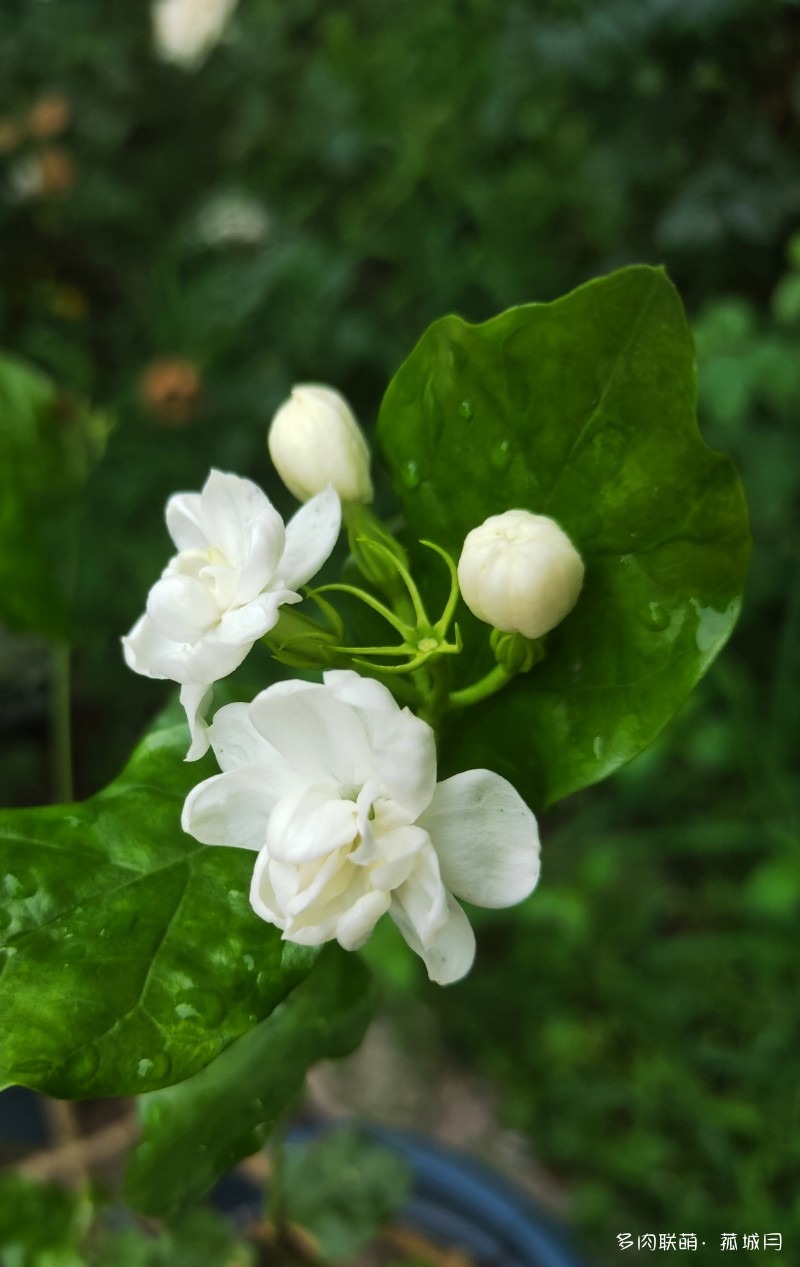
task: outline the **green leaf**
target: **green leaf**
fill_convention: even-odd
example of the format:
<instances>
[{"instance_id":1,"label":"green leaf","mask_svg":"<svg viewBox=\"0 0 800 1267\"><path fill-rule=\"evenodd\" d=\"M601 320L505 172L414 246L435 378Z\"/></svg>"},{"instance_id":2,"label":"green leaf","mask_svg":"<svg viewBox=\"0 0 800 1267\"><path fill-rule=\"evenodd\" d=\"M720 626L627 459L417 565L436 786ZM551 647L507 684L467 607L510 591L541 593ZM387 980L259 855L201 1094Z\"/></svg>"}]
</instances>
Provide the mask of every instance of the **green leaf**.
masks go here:
<instances>
[{"instance_id":1,"label":"green leaf","mask_svg":"<svg viewBox=\"0 0 800 1267\"><path fill-rule=\"evenodd\" d=\"M407 1164L397 1155L353 1129L336 1130L326 1137L305 1143L290 1143L285 1150L283 1188L286 1213L291 1222L300 1225L315 1238L321 1258L331 1262L349 1261L390 1219L406 1201L411 1185L411 1175Z\"/></svg>"},{"instance_id":2,"label":"green leaf","mask_svg":"<svg viewBox=\"0 0 800 1267\"><path fill-rule=\"evenodd\" d=\"M262 1023L232 1045L209 1066L189 1080L146 1097L142 1103L143 1138L130 1160L126 1188L131 1204L149 1215L164 1216L203 1195L234 1162L260 1148L277 1118L301 1089L309 1067L319 1059L343 1056L359 1045L371 1017L374 1000L370 975L356 956L332 947L325 952L307 979Z\"/></svg>"},{"instance_id":3,"label":"green leaf","mask_svg":"<svg viewBox=\"0 0 800 1267\"><path fill-rule=\"evenodd\" d=\"M749 551L749 532L743 490L730 460L706 448L696 425L693 345L679 297L661 270L636 266L591 282L552 304L520 306L476 327L450 315L430 327L388 387L379 418L379 438L405 510L410 537L432 539L458 556L466 533L490 515L516 506L555 518L569 534L586 562L586 582L576 609L549 637L544 662L447 733L443 761L446 771L483 764L509 777L534 804L550 803L606 776L648 746L725 644L737 618ZM459 617L465 642L464 663L474 675L489 668L488 631L461 606Z\"/></svg>"},{"instance_id":4,"label":"green leaf","mask_svg":"<svg viewBox=\"0 0 800 1267\"><path fill-rule=\"evenodd\" d=\"M92 414L63 393L43 374L15 358L0 355L0 543L0 619L12 629L37 632L52 637L67 637L71 631L69 591L74 562L74 503L93 462L99 457L110 425L102 415Z\"/></svg>"},{"instance_id":5,"label":"green leaf","mask_svg":"<svg viewBox=\"0 0 800 1267\"><path fill-rule=\"evenodd\" d=\"M85 1260L80 1249L85 1229L87 1211L85 1202L53 1185L40 1183L15 1174L8 1173L0 1176L0 1262L5 1267L83 1267Z\"/></svg>"},{"instance_id":6,"label":"green leaf","mask_svg":"<svg viewBox=\"0 0 800 1267\"><path fill-rule=\"evenodd\" d=\"M254 857L250 851L202 846L181 831L181 803L192 786L212 771L209 763L183 763L188 737L185 724L154 730L139 747L122 775L100 794L79 805L0 811L0 1084L21 1083L61 1098L137 1094L192 1076L269 1013L308 972L318 952L280 941L279 931L257 918L247 900Z\"/></svg>"}]
</instances>

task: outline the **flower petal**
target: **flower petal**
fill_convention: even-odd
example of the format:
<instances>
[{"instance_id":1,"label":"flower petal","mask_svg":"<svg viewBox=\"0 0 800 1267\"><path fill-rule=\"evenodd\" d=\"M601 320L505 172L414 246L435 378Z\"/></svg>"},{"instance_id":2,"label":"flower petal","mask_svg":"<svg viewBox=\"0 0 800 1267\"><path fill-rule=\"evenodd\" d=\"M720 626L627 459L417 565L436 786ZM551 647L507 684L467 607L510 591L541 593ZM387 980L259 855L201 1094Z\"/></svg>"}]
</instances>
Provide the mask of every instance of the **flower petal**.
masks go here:
<instances>
[{"instance_id":1,"label":"flower petal","mask_svg":"<svg viewBox=\"0 0 800 1267\"><path fill-rule=\"evenodd\" d=\"M324 685L311 683L279 683L261 693L251 704L251 717L256 727L296 770L304 774L310 782L331 782L360 788L373 774L373 757L359 713L341 702Z\"/></svg>"},{"instance_id":2,"label":"flower petal","mask_svg":"<svg viewBox=\"0 0 800 1267\"><path fill-rule=\"evenodd\" d=\"M238 604L248 603L269 586L277 576L285 549L286 535L282 518L276 509L269 502L248 525L248 536L237 585L235 600Z\"/></svg>"},{"instance_id":3,"label":"flower petal","mask_svg":"<svg viewBox=\"0 0 800 1267\"><path fill-rule=\"evenodd\" d=\"M417 818L430 804L436 787L436 749L434 732L429 725L405 708L401 709L387 688L376 681L364 678L350 670L325 672L324 685L338 699L356 709L366 734L369 747L372 776L382 784L391 798L407 812L411 819Z\"/></svg>"},{"instance_id":4,"label":"flower petal","mask_svg":"<svg viewBox=\"0 0 800 1267\"><path fill-rule=\"evenodd\" d=\"M263 767L268 773L268 778L281 779L282 795L291 790L300 781L300 777L276 750L253 725L249 705L242 703L232 703L217 711L210 729L210 740L221 769L225 772L247 765Z\"/></svg>"},{"instance_id":5,"label":"flower petal","mask_svg":"<svg viewBox=\"0 0 800 1267\"><path fill-rule=\"evenodd\" d=\"M160 633L165 637L177 643L194 643L220 620L220 611L206 587L198 579L175 572L168 572L151 588L147 601L147 613Z\"/></svg>"},{"instance_id":6,"label":"flower petal","mask_svg":"<svg viewBox=\"0 0 800 1267\"><path fill-rule=\"evenodd\" d=\"M431 805L419 819L419 824L428 831L439 859L443 882L456 896L480 906L494 908L507 907L523 900L535 887L539 874L539 835L535 816L508 781L488 770L471 770L456 775L438 784Z\"/></svg>"},{"instance_id":7,"label":"flower petal","mask_svg":"<svg viewBox=\"0 0 800 1267\"><path fill-rule=\"evenodd\" d=\"M175 644L159 633L149 616L145 613L136 623L127 635L121 639L125 661L129 668L142 675L159 679L169 677L166 673L155 671L154 667L164 655L175 651Z\"/></svg>"},{"instance_id":8,"label":"flower petal","mask_svg":"<svg viewBox=\"0 0 800 1267\"><path fill-rule=\"evenodd\" d=\"M249 898L251 906L259 917L281 929L285 928L286 921L280 914L279 903L274 890L271 873L276 864L273 864L266 849L262 849L256 860L251 882Z\"/></svg>"},{"instance_id":9,"label":"flower petal","mask_svg":"<svg viewBox=\"0 0 800 1267\"><path fill-rule=\"evenodd\" d=\"M330 486L299 509L286 526L286 543L279 569L280 579L291 589L297 589L308 582L317 572L333 551L341 528L341 506L338 495Z\"/></svg>"},{"instance_id":10,"label":"flower petal","mask_svg":"<svg viewBox=\"0 0 800 1267\"><path fill-rule=\"evenodd\" d=\"M363 946L373 931L378 920L390 909L392 900L388 891L374 890L361 896L339 919L336 926L336 939L345 950L355 950Z\"/></svg>"},{"instance_id":11,"label":"flower petal","mask_svg":"<svg viewBox=\"0 0 800 1267\"><path fill-rule=\"evenodd\" d=\"M213 696L213 687L194 683L188 683L181 686L180 701L185 709L190 730L191 742L185 761L195 761L204 756L209 746L209 728L205 720L207 712Z\"/></svg>"},{"instance_id":12,"label":"flower petal","mask_svg":"<svg viewBox=\"0 0 800 1267\"><path fill-rule=\"evenodd\" d=\"M273 785L261 766L246 766L233 771L214 776L197 785L189 794L184 805L181 822L184 830L202 843L261 850L265 844L269 817L280 796L280 789Z\"/></svg>"},{"instance_id":13,"label":"flower petal","mask_svg":"<svg viewBox=\"0 0 800 1267\"><path fill-rule=\"evenodd\" d=\"M419 945L425 948L433 943L448 918L447 903L447 892L441 878L438 862L433 848L429 844L421 849L417 855L414 868L409 878L394 891L395 903L402 911L408 925L413 931Z\"/></svg>"},{"instance_id":14,"label":"flower petal","mask_svg":"<svg viewBox=\"0 0 800 1267\"><path fill-rule=\"evenodd\" d=\"M179 550L206 551L209 544L201 523L201 495L197 493L178 493L169 498L166 509L166 523L172 540Z\"/></svg>"},{"instance_id":15,"label":"flower petal","mask_svg":"<svg viewBox=\"0 0 800 1267\"><path fill-rule=\"evenodd\" d=\"M275 807L271 815L266 840L269 856L278 861L300 864L316 860L346 845L353 843L358 831L357 811L354 802L340 799L338 787L328 784L304 784L284 796Z\"/></svg>"},{"instance_id":16,"label":"flower petal","mask_svg":"<svg viewBox=\"0 0 800 1267\"><path fill-rule=\"evenodd\" d=\"M252 524L255 519L274 510L265 493L250 480L214 469L210 473L201 493L201 523L209 544L217 548L234 567L242 568L247 560Z\"/></svg>"},{"instance_id":17,"label":"flower petal","mask_svg":"<svg viewBox=\"0 0 800 1267\"><path fill-rule=\"evenodd\" d=\"M427 947L423 946L399 901L394 900L389 914L411 948L422 957L431 980L442 985L450 984L464 977L471 967L475 957L475 937L470 924L464 912L452 896L448 892L446 918L439 932Z\"/></svg>"},{"instance_id":18,"label":"flower petal","mask_svg":"<svg viewBox=\"0 0 800 1267\"><path fill-rule=\"evenodd\" d=\"M224 614L215 633L216 638L222 643L233 645L247 644L249 648L278 622L280 604L301 602L301 596L287 589L263 594L245 605L234 609Z\"/></svg>"}]
</instances>

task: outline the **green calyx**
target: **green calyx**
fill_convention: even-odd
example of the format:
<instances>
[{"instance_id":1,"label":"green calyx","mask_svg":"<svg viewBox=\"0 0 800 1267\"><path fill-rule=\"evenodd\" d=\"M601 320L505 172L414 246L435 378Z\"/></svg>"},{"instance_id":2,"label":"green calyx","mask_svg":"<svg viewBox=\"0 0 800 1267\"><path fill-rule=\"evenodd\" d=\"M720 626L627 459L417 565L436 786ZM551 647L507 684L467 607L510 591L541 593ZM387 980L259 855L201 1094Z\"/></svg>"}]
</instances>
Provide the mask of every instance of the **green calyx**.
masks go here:
<instances>
[{"instance_id":1,"label":"green calyx","mask_svg":"<svg viewBox=\"0 0 800 1267\"><path fill-rule=\"evenodd\" d=\"M379 560L386 576L393 572L398 593L393 610L373 595L358 587L342 583L332 583L314 591L314 596L329 592L347 593L363 602L385 619L400 636L400 643L371 646L337 646L336 653L350 657L354 665L379 671L383 674L397 675L414 673L435 656L459 654L462 644L459 629L455 626L453 642L448 641L447 634L454 616L459 593L455 563L445 551L435 543L424 541L420 543L439 554L446 562L450 575L450 591L442 614L436 623L430 620L417 586L407 566L401 547L391 548L375 537L358 539L372 558ZM388 665L375 665L365 656L398 659L401 663Z\"/></svg>"}]
</instances>

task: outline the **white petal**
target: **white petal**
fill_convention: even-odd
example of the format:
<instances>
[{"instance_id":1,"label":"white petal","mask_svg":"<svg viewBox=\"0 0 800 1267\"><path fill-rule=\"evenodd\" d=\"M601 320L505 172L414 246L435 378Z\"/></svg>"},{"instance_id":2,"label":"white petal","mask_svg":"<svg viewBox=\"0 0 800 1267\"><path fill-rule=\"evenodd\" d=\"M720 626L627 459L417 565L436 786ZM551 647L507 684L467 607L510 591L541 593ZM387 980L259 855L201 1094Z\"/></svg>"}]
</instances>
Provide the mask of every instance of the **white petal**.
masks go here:
<instances>
[{"instance_id":1,"label":"white petal","mask_svg":"<svg viewBox=\"0 0 800 1267\"><path fill-rule=\"evenodd\" d=\"M149 616L145 613L136 623L127 636L121 638L126 665L137 673L153 678L166 678L168 674L155 671L154 667L164 655L175 651L175 644L158 632Z\"/></svg>"},{"instance_id":2,"label":"white petal","mask_svg":"<svg viewBox=\"0 0 800 1267\"><path fill-rule=\"evenodd\" d=\"M475 937L466 915L449 892L447 898L447 917L438 934L427 947L423 947L399 902L393 901L390 913L399 930L412 949L424 959L430 980L445 986L460 979L471 969L475 954Z\"/></svg>"},{"instance_id":3,"label":"white petal","mask_svg":"<svg viewBox=\"0 0 800 1267\"><path fill-rule=\"evenodd\" d=\"M222 708L216 713L210 731L210 740L221 769L225 772L246 765L260 766L276 772L270 778L282 780L283 794L293 788L300 778L276 750L261 734L253 724L250 714L250 706L244 703L233 703Z\"/></svg>"},{"instance_id":4,"label":"white petal","mask_svg":"<svg viewBox=\"0 0 800 1267\"><path fill-rule=\"evenodd\" d=\"M488 770L473 770L458 774L438 784L431 804L418 821L429 833L438 857L444 883L456 896L480 906L495 908L510 906L523 900L535 887L539 874L539 836L535 816L509 782Z\"/></svg>"},{"instance_id":5,"label":"white petal","mask_svg":"<svg viewBox=\"0 0 800 1267\"><path fill-rule=\"evenodd\" d=\"M355 950L363 946L371 934L378 920L391 908L391 895L384 891L372 891L360 897L338 921L336 928L336 937L340 945L346 950Z\"/></svg>"},{"instance_id":6,"label":"white petal","mask_svg":"<svg viewBox=\"0 0 800 1267\"><path fill-rule=\"evenodd\" d=\"M324 685L340 700L356 708L366 733L370 749L373 776L381 782L393 800L397 801L413 818L417 818L430 804L436 785L436 749L434 732L429 725L405 708L401 709L387 688L376 681L364 678L350 670L325 672Z\"/></svg>"},{"instance_id":7,"label":"white petal","mask_svg":"<svg viewBox=\"0 0 800 1267\"><path fill-rule=\"evenodd\" d=\"M227 676L242 663L251 649L252 643L231 644L220 641L211 632L193 644L173 644L174 652L163 657L158 663L158 667L174 680L209 684Z\"/></svg>"},{"instance_id":8,"label":"white petal","mask_svg":"<svg viewBox=\"0 0 800 1267\"><path fill-rule=\"evenodd\" d=\"M213 687L207 687L202 684L189 683L181 686L180 701L185 709L190 730L191 742L185 761L194 761L200 759L209 748L209 729L205 719L213 696Z\"/></svg>"},{"instance_id":9,"label":"white petal","mask_svg":"<svg viewBox=\"0 0 800 1267\"><path fill-rule=\"evenodd\" d=\"M220 611L206 587L198 580L189 576L169 571L151 588L147 601L147 612L159 632L165 637L177 643L193 643L220 620Z\"/></svg>"},{"instance_id":10,"label":"white petal","mask_svg":"<svg viewBox=\"0 0 800 1267\"><path fill-rule=\"evenodd\" d=\"M203 843L213 845L223 845L260 850L265 845L269 816L281 792L272 784L261 767L249 766L215 776L201 783L191 791L185 802L181 820L184 831Z\"/></svg>"},{"instance_id":11,"label":"white petal","mask_svg":"<svg viewBox=\"0 0 800 1267\"><path fill-rule=\"evenodd\" d=\"M394 713L399 710L399 705L387 687L374 679L367 678L352 670L328 670L323 675L324 684L338 699L347 704L361 709Z\"/></svg>"},{"instance_id":12,"label":"white petal","mask_svg":"<svg viewBox=\"0 0 800 1267\"><path fill-rule=\"evenodd\" d=\"M286 536L283 521L279 513L270 503L248 524L248 535L236 593L236 602L240 604L249 602L269 586L277 576L284 553Z\"/></svg>"},{"instance_id":13,"label":"white petal","mask_svg":"<svg viewBox=\"0 0 800 1267\"><path fill-rule=\"evenodd\" d=\"M353 802L340 799L337 787L329 784L302 785L284 796L275 807L270 818L267 836L267 846L271 857L279 861L301 864L318 859L354 841L358 828L357 810Z\"/></svg>"},{"instance_id":14,"label":"white petal","mask_svg":"<svg viewBox=\"0 0 800 1267\"><path fill-rule=\"evenodd\" d=\"M341 523L341 505L338 496L332 487L328 487L300 508L286 526L286 544L279 570L281 579L290 589L297 589L306 584L316 573L331 554L339 535Z\"/></svg>"},{"instance_id":15,"label":"white petal","mask_svg":"<svg viewBox=\"0 0 800 1267\"><path fill-rule=\"evenodd\" d=\"M314 782L329 781L359 789L373 774L374 759L359 713L341 702L323 685L303 682L299 690L291 683L279 683L260 694L251 704L251 717L256 727L282 754L288 762Z\"/></svg>"},{"instance_id":16,"label":"white petal","mask_svg":"<svg viewBox=\"0 0 800 1267\"><path fill-rule=\"evenodd\" d=\"M168 501L166 509L166 520L168 529L173 541L180 551L190 550L205 551L209 544L201 524L201 495L197 493L180 493L172 496Z\"/></svg>"},{"instance_id":17,"label":"white petal","mask_svg":"<svg viewBox=\"0 0 800 1267\"><path fill-rule=\"evenodd\" d=\"M286 589L261 595L244 606L236 608L224 614L215 633L215 637L221 642L232 645L240 645L247 644L249 648L277 624L280 605L284 603L298 603L302 597Z\"/></svg>"},{"instance_id":18,"label":"white petal","mask_svg":"<svg viewBox=\"0 0 800 1267\"><path fill-rule=\"evenodd\" d=\"M273 885L271 872L275 866L271 861L265 848L259 854L255 864L249 895L251 907L259 917L281 929L285 928L285 921L280 913L280 908Z\"/></svg>"},{"instance_id":19,"label":"white petal","mask_svg":"<svg viewBox=\"0 0 800 1267\"><path fill-rule=\"evenodd\" d=\"M201 523L209 543L218 549L232 565L241 568L247 559L252 521L272 509L270 501L259 487L251 481L234 475L212 470L202 490Z\"/></svg>"},{"instance_id":20,"label":"white petal","mask_svg":"<svg viewBox=\"0 0 800 1267\"><path fill-rule=\"evenodd\" d=\"M402 911L408 926L412 930L420 946L425 947L430 946L438 935L448 918L447 892L441 878L437 859L434 851L429 844L418 852L414 869L408 879L393 892L394 904Z\"/></svg>"}]
</instances>

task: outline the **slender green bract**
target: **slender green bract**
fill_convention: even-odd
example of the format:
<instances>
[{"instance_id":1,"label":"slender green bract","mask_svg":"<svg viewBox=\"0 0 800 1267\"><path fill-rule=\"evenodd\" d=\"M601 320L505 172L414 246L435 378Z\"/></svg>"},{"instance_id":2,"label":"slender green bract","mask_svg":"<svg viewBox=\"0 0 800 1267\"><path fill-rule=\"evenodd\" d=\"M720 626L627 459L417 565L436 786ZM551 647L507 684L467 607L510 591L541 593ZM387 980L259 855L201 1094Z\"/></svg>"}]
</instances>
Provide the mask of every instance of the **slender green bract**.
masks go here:
<instances>
[{"instance_id":1,"label":"slender green bract","mask_svg":"<svg viewBox=\"0 0 800 1267\"><path fill-rule=\"evenodd\" d=\"M467 726L459 716L444 734L442 772L486 765L511 779L535 806L547 804L605 777L651 743L723 646L737 619L749 550L749 529L742 487L730 460L706 448L695 417L695 378L692 340L678 295L661 270L636 265L590 283L554 303L518 307L476 327L452 315L432 324L390 383L379 416L379 439L405 509L410 545L423 538L434 540L458 557L466 534L488 516L519 507L554 518L570 536L587 564L584 588L574 611L547 638L547 656L531 673L477 707ZM454 671L461 687L489 669L488 629L461 607L458 616L466 649ZM424 551L416 551L415 572L428 566Z\"/></svg>"},{"instance_id":2,"label":"slender green bract","mask_svg":"<svg viewBox=\"0 0 800 1267\"><path fill-rule=\"evenodd\" d=\"M277 1118L301 1089L307 1070L317 1059L348 1055L361 1041L373 1011L373 992L370 975L358 958L335 947L328 947L308 978L263 1022L229 1047L220 1057L194 1077L144 1098L142 1105L143 1136L130 1161L126 1186L131 1203L149 1215L164 1216L201 1196L231 1165L260 1148Z\"/></svg>"},{"instance_id":3,"label":"slender green bract","mask_svg":"<svg viewBox=\"0 0 800 1267\"><path fill-rule=\"evenodd\" d=\"M249 851L202 846L180 830L180 811L186 792L214 767L182 762L189 741L185 725L157 729L140 745L121 777L92 799L78 805L0 811L0 1085L19 1083L65 1098L140 1093L191 1077L266 1016L310 970L318 952L282 942L278 931L255 916L248 903L253 857Z\"/></svg>"}]
</instances>

